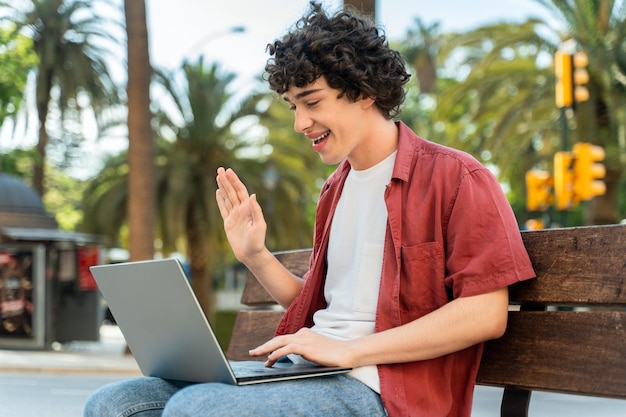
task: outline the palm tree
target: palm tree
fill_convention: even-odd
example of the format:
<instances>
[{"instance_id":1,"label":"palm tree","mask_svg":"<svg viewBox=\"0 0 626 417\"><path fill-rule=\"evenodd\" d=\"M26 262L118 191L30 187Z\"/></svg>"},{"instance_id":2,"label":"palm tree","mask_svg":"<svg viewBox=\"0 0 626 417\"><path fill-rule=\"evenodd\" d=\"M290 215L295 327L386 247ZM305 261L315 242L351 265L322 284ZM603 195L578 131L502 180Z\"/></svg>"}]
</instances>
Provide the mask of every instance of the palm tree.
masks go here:
<instances>
[{"instance_id":1,"label":"palm tree","mask_svg":"<svg viewBox=\"0 0 626 417\"><path fill-rule=\"evenodd\" d=\"M82 205L83 221L78 229L83 232L95 234L106 237L108 245L112 247L127 247L128 234L127 217L129 188L128 183L128 163L127 150L117 155L108 156L105 160L102 168L96 176L88 181L84 194Z\"/></svg>"},{"instance_id":2,"label":"palm tree","mask_svg":"<svg viewBox=\"0 0 626 417\"><path fill-rule=\"evenodd\" d=\"M429 25L425 24L420 18L414 18L415 28L408 30L406 37L399 46L400 50L405 58L415 70L420 93L425 94L434 93L437 79L437 57L444 41L444 37L440 31L440 23L436 22Z\"/></svg>"},{"instance_id":3,"label":"palm tree","mask_svg":"<svg viewBox=\"0 0 626 417\"><path fill-rule=\"evenodd\" d=\"M221 72L218 65L206 66L201 58L195 64L183 63L182 73L168 74L155 70L155 77L167 93L159 100L162 109L155 113L155 123L158 127L157 168L158 234L163 243L163 253L185 252L189 260L194 289L207 315L212 312L212 275L234 260L223 231L223 224L215 199L215 176L218 166L230 166L239 173L251 192L257 193L268 222L268 246L274 250L311 245L312 236L311 207L317 194L316 178L323 176L312 152L293 139L292 117L284 103L279 103L267 93L252 94L236 104L230 90L235 75ZM123 155L109 160L100 175L94 180L85 194L86 207L84 232L107 234L115 242L120 240L120 230L124 230L127 195L128 168ZM274 119L286 117L289 121L278 123Z\"/></svg>"},{"instance_id":4,"label":"palm tree","mask_svg":"<svg viewBox=\"0 0 626 417\"><path fill-rule=\"evenodd\" d=\"M408 65L408 69L413 73L413 82L408 83L406 87L406 98L402 110L401 119L421 135L430 139L435 140L440 136L433 122L433 105L436 101L440 89L450 84L450 79L440 75L438 69L444 65L440 51L447 41L447 35L441 32L439 22L427 24L418 18L414 18L414 28L409 28L403 40L394 45L401 53Z\"/></svg>"},{"instance_id":5,"label":"palm tree","mask_svg":"<svg viewBox=\"0 0 626 417\"><path fill-rule=\"evenodd\" d=\"M305 173L307 159L298 157L299 152L293 148L293 133L289 144L284 135L272 129L268 139L256 133L260 117L263 121L274 120L269 111L276 110L266 93L252 94L240 103L234 105L229 88L235 74L222 73L217 63L206 67L202 58L195 63L183 63L184 80L177 84L175 75L160 79L176 102L176 112L163 120L162 127L175 133L175 140L163 168L164 174L159 181L161 231L165 242L172 242L184 235L195 290L205 310L210 312L211 289L210 272L219 259L232 259L223 231L222 220L215 202L215 174L218 166L229 166L235 169L246 183L251 192L258 193L260 202L265 208L268 224L268 244L272 249L293 244L310 244L310 223L303 206L310 202L306 198L311 187L303 185L312 178ZM268 108L264 115L263 106Z\"/></svg>"},{"instance_id":6,"label":"palm tree","mask_svg":"<svg viewBox=\"0 0 626 417\"><path fill-rule=\"evenodd\" d=\"M520 24L497 24L487 26L450 38L442 52L443 56L461 52L465 57L458 69L469 69L468 76L440 93L434 118L444 127L444 134L449 144L466 150L499 167L504 178L508 178L514 187L520 190L524 171L536 163L549 164L553 153L561 148L558 114L554 101L554 76L552 68L540 63L552 56L563 40L572 38L590 57L589 64L591 100L580 105L570 122L575 140L592 141L603 146L612 157L607 158L607 193L589 208L608 208L608 212L595 211L590 223L609 223L617 221L617 180L626 166L626 152L619 132L626 124L625 66L623 56L626 28L623 3L606 0L587 1L580 0L558 1L539 1L551 9L563 24L566 32L560 32L557 26L540 20L530 19Z\"/></svg>"},{"instance_id":7,"label":"palm tree","mask_svg":"<svg viewBox=\"0 0 626 417\"><path fill-rule=\"evenodd\" d=\"M34 165L33 186L42 196L44 192L44 171L47 147L51 134L47 128L49 109L51 104L56 104L60 113L59 119L62 125L66 115L65 110L69 109L79 113L84 107L85 97L89 102L88 106L98 115L101 109L117 101L118 92L116 85L109 72L106 55L109 51L105 46L119 43L115 31L119 23L103 17L96 10L96 2L105 7L107 2L79 0L29 0L25 2L0 1L0 9L9 14L0 17L0 21L11 21L14 25L13 34L21 33L33 39L35 52L39 60L36 70L36 109L39 122L38 142L36 146L39 157Z\"/></svg>"},{"instance_id":8,"label":"palm tree","mask_svg":"<svg viewBox=\"0 0 626 417\"><path fill-rule=\"evenodd\" d=\"M124 0L128 43L128 82L127 86L128 106L128 128L129 140L128 159L129 173L128 216L130 261L150 259L154 256L156 204L155 171L155 149L151 122L150 99L150 80L152 71L149 58L148 37L145 4L145 0Z\"/></svg>"},{"instance_id":9,"label":"palm tree","mask_svg":"<svg viewBox=\"0 0 626 417\"><path fill-rule=\"evenodd\" d=\"M545 142L548 151L555 150L549 146L551 142L559 143L558 126L550 119L557 116L553 101L553 85L549 82L553 77L551 68L536 66L540 56L553 50L537 33L538 21L529 21L520 25L498 24L481 28L452 38L446 43L447 47L442 49L444 56L463 50L467 58L461 64L471 69L464 80L449 84L447 89L439 96L434 118L446 125L442 138L448 145L460 148L478 156L483 153L483 161L493 163L499 167L505 179L520 174L511 168L531 146L533 141ZM538 161L530 160L530 166Z\"/></svg>"}]
</instances>

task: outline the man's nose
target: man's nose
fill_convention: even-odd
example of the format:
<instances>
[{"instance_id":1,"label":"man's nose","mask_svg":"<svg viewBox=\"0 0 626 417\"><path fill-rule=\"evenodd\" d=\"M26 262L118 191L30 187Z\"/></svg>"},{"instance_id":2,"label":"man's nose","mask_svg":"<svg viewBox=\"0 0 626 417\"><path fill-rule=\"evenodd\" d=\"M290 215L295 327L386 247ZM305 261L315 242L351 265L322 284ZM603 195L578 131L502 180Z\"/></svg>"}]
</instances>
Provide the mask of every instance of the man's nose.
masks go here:
<instances>
[{"instance_id":1,"label":"man's nose","mask_svg":"<svg viewBox=\"0 0 626 417\"><path fill-rule=\"evenodd\" d=\"M302 109L297 108L294 113L294 130L299 133L303 133L307 131L312 125L312 120L306 111Z\"/></svg>"}]
</instances>

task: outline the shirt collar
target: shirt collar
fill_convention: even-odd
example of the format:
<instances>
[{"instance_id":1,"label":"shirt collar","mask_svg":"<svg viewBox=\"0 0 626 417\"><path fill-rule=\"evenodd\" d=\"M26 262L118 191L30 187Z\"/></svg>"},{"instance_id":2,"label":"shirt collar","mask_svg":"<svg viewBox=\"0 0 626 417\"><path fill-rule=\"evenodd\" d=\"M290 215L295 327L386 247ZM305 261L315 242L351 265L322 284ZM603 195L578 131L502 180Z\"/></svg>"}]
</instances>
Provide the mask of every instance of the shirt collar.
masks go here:
<instances>
[{"instance_id":1,"label":"shirt collar","mask_svg":"<svg viewBox=\"0 0 626 417\"><path fill-rule=\"evenodd\" d=\"M395 165L393 170L392 177L406 182L409 178L413 161L416 156L416 152L418 145L418 137L407 125L400 121L396 122L399 133L398 148Z\"/></svg>"}]
</instances>

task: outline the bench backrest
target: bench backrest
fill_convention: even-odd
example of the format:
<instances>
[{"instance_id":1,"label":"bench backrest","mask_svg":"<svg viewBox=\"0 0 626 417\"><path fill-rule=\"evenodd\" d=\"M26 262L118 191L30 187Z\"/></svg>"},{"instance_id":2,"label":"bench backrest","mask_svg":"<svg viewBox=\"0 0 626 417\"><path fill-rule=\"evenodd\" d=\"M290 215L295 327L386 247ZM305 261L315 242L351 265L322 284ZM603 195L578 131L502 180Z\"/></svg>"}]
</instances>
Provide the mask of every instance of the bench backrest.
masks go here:
<instances>
[{"instance_id":1,"label":"bench backrest","mask_svg":"<svg viewBox=\"0 0 626 417\"><path fill-rule=\"evenodd\" d=\"M522 232L522 237L538 278L517 284L510 289L511 305L507 330L502 338L486 343L478 377L478 384L505 387L505 396L502 406L502 415L526 415L531 391L538 390L626 399L626 225L611 225L529 231ZM239 313L227 355L232 359L249 361L248 350L271 338L282 313L274 307L274 302L250 273L242 297L242 303L252 307ZM310 249L277 253L280 261L295 274L303 274L308 268Z\"/></svg>"}]
</instances>

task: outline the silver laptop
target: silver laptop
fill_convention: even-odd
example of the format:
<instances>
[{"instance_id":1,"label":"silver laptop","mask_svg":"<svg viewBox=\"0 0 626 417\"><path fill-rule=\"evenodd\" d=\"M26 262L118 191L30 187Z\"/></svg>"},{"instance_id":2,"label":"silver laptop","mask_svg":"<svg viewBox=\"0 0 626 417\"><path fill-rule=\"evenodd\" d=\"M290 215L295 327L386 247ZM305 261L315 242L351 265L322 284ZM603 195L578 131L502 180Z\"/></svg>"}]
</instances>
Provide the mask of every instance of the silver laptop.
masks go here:
<instances>
[{"instance_id":1,"label":"silver laptop","mask_svg":"<svg viewBox=\"0 0 626 417\"><path fill-rule=\"evenodd\" d=\"M251 361L236 362L227 360L178 260L174 258L107 265L94 266L90 269L143 375L194 382L219 382L241 385L344 373L351 369L301 365L280 361L270 368L264 366L263 362Z\"/></svg>"}]
</instances>

